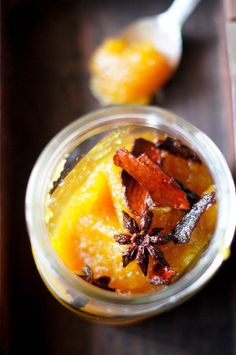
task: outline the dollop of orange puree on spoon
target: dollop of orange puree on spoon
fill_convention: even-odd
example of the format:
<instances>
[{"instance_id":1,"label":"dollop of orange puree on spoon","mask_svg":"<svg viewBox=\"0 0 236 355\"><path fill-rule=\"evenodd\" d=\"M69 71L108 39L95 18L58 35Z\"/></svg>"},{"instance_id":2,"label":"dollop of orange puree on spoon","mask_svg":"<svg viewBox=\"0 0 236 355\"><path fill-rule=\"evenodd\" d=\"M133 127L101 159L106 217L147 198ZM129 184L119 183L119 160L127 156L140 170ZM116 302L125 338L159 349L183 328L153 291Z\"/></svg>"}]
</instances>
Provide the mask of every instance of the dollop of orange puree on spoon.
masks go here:
<instances>
[{"instance_id":1,"label":"dollop of orange puree on spoon","mask_svg":"<svg viewBox=\"0 0 236 355\"><path fill-rule=\"evenodd\" d=\"M90 66L91 79L90 82L90 87L95 97L99 100L101 104L122 104L135 103L144 104L148 103L155 92L168 80L172 73L173 69L164 55L155 49L151 43L145 41L138 43L127 43L121 38L115 39L106 39L97 49L91 59Z\"/></svg>"}]
</instances>

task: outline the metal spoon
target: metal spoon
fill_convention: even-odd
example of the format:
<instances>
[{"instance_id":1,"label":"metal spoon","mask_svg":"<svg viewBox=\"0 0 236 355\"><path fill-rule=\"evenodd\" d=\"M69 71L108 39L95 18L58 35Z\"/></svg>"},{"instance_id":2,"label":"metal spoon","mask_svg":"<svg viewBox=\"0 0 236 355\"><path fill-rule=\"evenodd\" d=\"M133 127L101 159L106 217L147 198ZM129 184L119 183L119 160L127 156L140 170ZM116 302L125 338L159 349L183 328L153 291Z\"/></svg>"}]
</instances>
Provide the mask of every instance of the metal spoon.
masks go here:
<instances>
[{"instance_id":1,"label":"metal spoon","mask_svg":"<svg viewBox=\"0 0 236 355\"><path fill-rule=\"evenodd\" d=\"M151 41L155 48L160 52L164 54L174 70L178 65L182 55L182 39L181 28L185 21L195 8L200 1L201 0L175 0L169 8L164 12L156 16L147 17L136 21L125 29L120 36L127 42Z\"/></svg>"}]
</instances>

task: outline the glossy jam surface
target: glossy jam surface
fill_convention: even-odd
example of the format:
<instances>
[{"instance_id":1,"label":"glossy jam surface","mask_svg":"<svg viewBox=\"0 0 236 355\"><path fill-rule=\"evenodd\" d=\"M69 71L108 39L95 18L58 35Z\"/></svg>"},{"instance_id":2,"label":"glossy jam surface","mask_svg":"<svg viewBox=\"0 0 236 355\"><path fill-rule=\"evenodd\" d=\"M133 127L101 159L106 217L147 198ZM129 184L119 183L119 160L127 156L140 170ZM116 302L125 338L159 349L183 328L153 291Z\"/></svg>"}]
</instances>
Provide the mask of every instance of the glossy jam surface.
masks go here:
<instances>
[{"instance_id":1,"label":"glossy jam surface","mask_svg":"<svg viewBox=\"0 0 236 355\"><path fill-rule=\"evenodd\" d=\"M128 245L121 245L114 240L114 235L127 232L124 227L122 217L122 211L125 211L135 218L127 205L125 197L125 188L122 183L121 176L121 168L114 165L113 158L116 151L122 147L130 149L135 138L140 137L156 142L158 138L157 132L153 130L135 132L123 129L115 131L99 141L77 164L58 186L49 197L47 207L49 236L56 251L67 267L75 273L80 274L83 267L88 264L96 278L105 275L111 278L110 286L122 293L143 293L158 290L161 286L152 286L148 277L144 275L135 261L123 268L122 261L122 253ZM215 228L217 215L217 208L214 204L201 217L192 235L189 243L182 245L171 243L160 246L171 267L176 273L171 282L179 278L198 258L201 253L207 246ZM163 163L163 171L183 182L188 188L200 195L212 188L213 181L205 165L178 157L171 154L166 154ZM181 219L185 212L181 210L175 210L168 208L160 208L154 207L152 211L154 215L152 226L161 226L166 233L170 232Z\"/></svg>"},{"instance_id":2,"label":"glossy jam surface","mask_svg":"<svg viewBox=\"0 0 236 355\"><path fill-rule=\"evenodd\" d=\"M136 44L127 44L121 39L108 39L96 50L92 58L90 67L91 77L90 88L94 94L102 104L148 103L154 92L162 86L170 76L172 71L165 57L160 53L148 42L143 42Z\"/></svg>"}]
</instances>

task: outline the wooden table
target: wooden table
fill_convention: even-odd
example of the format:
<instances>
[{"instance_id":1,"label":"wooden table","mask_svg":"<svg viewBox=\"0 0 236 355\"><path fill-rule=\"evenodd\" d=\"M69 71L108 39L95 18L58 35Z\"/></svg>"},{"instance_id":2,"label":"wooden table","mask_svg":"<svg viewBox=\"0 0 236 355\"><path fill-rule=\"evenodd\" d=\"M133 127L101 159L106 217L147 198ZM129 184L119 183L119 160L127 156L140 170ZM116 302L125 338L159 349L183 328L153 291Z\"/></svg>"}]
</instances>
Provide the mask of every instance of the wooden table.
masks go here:
<instances>
[{"instance_id":1,"label":"wooden table","mask_svg":"<svg viewBox=\"0 0 236 355\"><path fill-rule=\"evenodd\" d=\"M94 48L105 36L110 36L133 19L163 11L171 2L162 0L136 1L127 0L99 1L85 0L52 2L42 0L6 1L2 2L3 43L2 68L3 97L2 102L2 221L1 246L1 292L4 354L107 355L132 354L163 355L210 354L219 355L236 354L236 282L235 271L236 253L234 245L230 259L226 261L218 273L201 292L177 309L139 324L126 327L112 327L91 324L78 318L59 304L46 289L36 269L31 253L24 217L24 195L29 174L38 155L51 137L76 117L100 106L89 92L87 62ZM232 123L224 32L224 16L221 0L204 0L199 6L184 27L184 53L182 62L175 76L158 97L155 103L173 111L193 123L208 134L224 153L231 167L233 167L233 152Z\"/></svg>"}]
</instances>

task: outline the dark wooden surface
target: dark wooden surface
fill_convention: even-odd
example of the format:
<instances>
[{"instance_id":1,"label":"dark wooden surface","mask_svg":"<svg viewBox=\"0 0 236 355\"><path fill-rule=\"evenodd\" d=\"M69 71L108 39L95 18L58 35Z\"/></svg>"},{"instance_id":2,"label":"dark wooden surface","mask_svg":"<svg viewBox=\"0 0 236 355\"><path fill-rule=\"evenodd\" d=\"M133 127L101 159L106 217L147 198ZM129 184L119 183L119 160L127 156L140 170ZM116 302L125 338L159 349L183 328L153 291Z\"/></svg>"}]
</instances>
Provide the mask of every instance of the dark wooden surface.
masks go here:
<instances>
[{"instance_id":1,"label":"dark wooden surface","mask_svg":"<svg viewBox=\"0 0 236 355\"><path fill-rule=\"evenodd\" d=\"M236 285L235 270L236 254L234 245L230 258L205 288L193 298L177 309L139 324L126 327L112 327L91 324L78 318L60 305L47 290L40 278L33 261L24 218L24 195L29 174L39 153L53 135L75 118L99 106L88 90L88 75L87 64L90 54L103 37L111 35L135 18L160 12L169 5L171 1L157 0L70 1L4 0L2 5L2 116L1 143L2 147L1 198L2 205L1 256L1 316L2 320L1 335L4 354L107 355L146 354L151 355L208 354L221 355L236 354ZM207 133L223 151L231 167L233 162L231 114L224 32L224 16L221 0L204 0L199 6L184 27L184 56L176 75L157 98L156 103L179 114Z\"/></svg>"}]
</instances>

